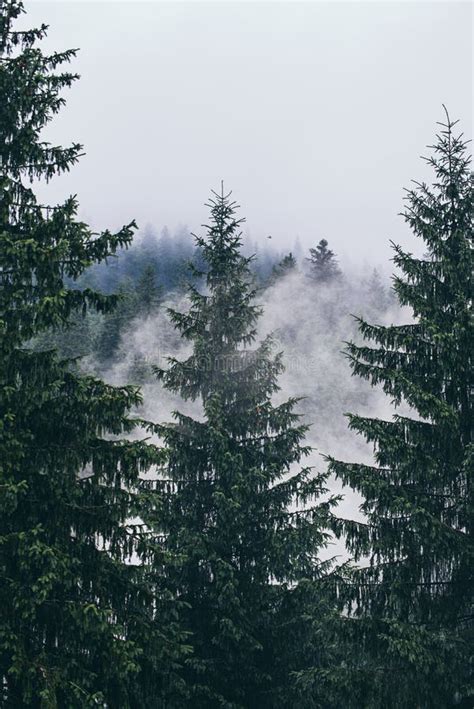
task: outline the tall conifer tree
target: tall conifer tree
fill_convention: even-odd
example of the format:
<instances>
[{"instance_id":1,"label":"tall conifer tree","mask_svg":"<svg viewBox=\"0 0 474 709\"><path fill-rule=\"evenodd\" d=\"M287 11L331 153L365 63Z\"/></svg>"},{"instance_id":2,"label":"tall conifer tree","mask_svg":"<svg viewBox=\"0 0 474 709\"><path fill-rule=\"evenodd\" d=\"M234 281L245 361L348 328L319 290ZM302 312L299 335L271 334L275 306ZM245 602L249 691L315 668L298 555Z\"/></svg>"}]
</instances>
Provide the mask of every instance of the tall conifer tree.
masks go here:
<instances>
[{"instance_id":1,"label":"tall conifer tree","mask_svg":"<svg viewBox=\"0 0 474 709\"><path fill-rule=\"evenodd\" d=\"M312 279L319 283L329 283L341 276L341 272L337 262L336 256L332 250L328 248L328 243L326 239L321 239L316 248L310 248L310 257L306 259L309 263L310 269L309 274Z\"/></svg>"},{"instance_id":2,"label":"tall conifer tree","mask_svg":"<svg viewBox=\"0 0 474 709\"><path fill-rule=\"evenodd\" d=\"M297 268L297 264L296 260L291 252L290 252L282 258L279 263L273 266L270 276L268 280L268 285L273 285L286 276L290 274L295 272Z\"/></svg>"},{"instance_id":3,"label":"tall conifer tree","mask_svg":"<svg viewBox=\"0 0 474 709\"><path fill-rule=\"evenodd\" d=\"M394 416L390 421L350 414L350 426L375 446L375 466L331 461L331 471L363 495L366 523L346 522L347 547L357 560L369 558L348 585L346 600L352 604L353 630L358 640L352 664L355 706L429 709L454 706L463 701L470 707L468 656L472 645L472 591L473 587L472 504L472 355L473 339L472 316L472 186L466 142L452 131L455 124L447 117L428 162L435 174L433 187L421 182L408 192L404 217L416 236L422 239L428 254L420 259L396 246L394 260L401 272L394 282L399 304L413 308L415 323L390 327L374 326L360 319L360 332L371 343L364 346L349 343L348 352L354 373L367 379L374 385L381 384L396 406L405 401L414 413Z\"/></svg>"},{"instance_id":4,"label":"tall conifer tree","mask_svg":"<svg viewBox=\"0 0 474 709\"><path fill-rule=\"evenodd\" d=\"M189 608L181 617L185 631L190 631L194 654L185 677L191 688L189 707L257 707L287 706L294 696L289 675L292 668L282 660L288 629L284 623L293 593L299 592L302 579L313 580L323 572L316 554L325 540L324 527L333 502L312 503L324 489L325 477L298 466L307 449L302 442L306 431L294 410L295 398L276 405L271 401L278 390L277 378L282 369L281 355L272 356L272 339L268 337L252 350L260 309L254 302L255 294L249 269L251 259L241 256L240 220L235 217L236 204L223 191L210 199L211 220L205 238L195 237L207 268L205 276L208 291L203 294L190 285L190 310L185 313L170 311L177 330L192 344L192 353L185 361L171 360L167 371L156 369L166 388L202 405L202 416L195 419L177 412L174 423L159 428L166 442L168 458L159 487L168 494L160 522L166 550L182 556L183 564L174 580L180 596ZM304 612L293 607L295 621Z\"/></svg>"},{"instance_id":5,"label":"tall conifer tree","mask_svg":"<svg viewBox=\"0 0 474 709\"><path fill-rule=\"evenodd\" d=\"M16 33L11 25L23 10L21 1L2 2L0 13L0 551L0 705L7 707L40 707L132 706L135 689L133 681L144 653L151 653L156 661L164 651L157 638L152 610L161 611L159 601L137 566L125 563L137 548L140 536L130 521L137 513L139 472L157 460L157 451L149 444L116 439L136 427L128 411L141 401L137 390L131 387L113 388L92 377L78 375L68 362L58 360L54 351L35 351L26 344L47 328L64 323L78 310L108 310L114 302L90 290L67 290L64 279L76 279L90 263L100 261L132 241L133 222L116 233L93 234L87 226L76 219L77 204L73 198L54 208L40 206L29 182L67 171L78 159L82 146L56 147L41 140L41 130L64 103L60 90L70 86L76 75L58 70L76 54L70 50L46 56L37 46L47 27ZM174 653L172 641L165 652Z\"/></svg>"},{"instance_id":6,"label":"tall conifer tree","mask_svg":"<svg viewBox=\"0 0 474 709\"><path fill-rule=\"evenodd\" d=\"M155 264L151 263L144 267L143 271L137 282L135 289L137 300L137 314L141 316L148 316L156 311L160 304L163 298L163 290L157 279L157 269Z\"/></svg>"}]
</instances>

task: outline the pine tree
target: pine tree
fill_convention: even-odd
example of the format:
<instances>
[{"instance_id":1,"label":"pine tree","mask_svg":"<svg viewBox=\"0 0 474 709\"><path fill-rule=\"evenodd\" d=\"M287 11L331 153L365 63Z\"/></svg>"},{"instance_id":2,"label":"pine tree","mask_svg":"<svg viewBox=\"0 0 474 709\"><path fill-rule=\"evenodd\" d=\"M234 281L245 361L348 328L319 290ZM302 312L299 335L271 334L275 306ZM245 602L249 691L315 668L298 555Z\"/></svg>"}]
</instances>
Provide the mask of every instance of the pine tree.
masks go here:
<instances>
[{"instance_id":1,"label":"pine tree","mask_svg":"<svg viewBox=\"0 0 474 709\"><path fill-rule=\"evenodd\" d=\"M466 142L452 131L455 124L447 117L428 162L435 174L433 187L419 182L408 194L404 217L416 236L422 238L429 257L420 259L394 245L394 261L402 273L393 280L399 303L413 308L415 323L381 328L360 320L360 331L369 344L364 346L348 345L348 352L354 373L380 385L397 406L405 401L412 413L397 414L389 421L350 414L350 427L374 445L375 466L331 461L332 472L363 495L365 523L347 522L343 525L348 547L356 561L370 558L347 584L345 600L351 604L352 618L348 626L358 642L352 662L354 706L432 709L458 705L471 706L473 688L469 689L468 656L472 646L472 469L473 455L472 432L472 186Z\"/></svg>"},{"instance_id":2,"label":"pine tree","mask_svg":"<svg viewBox=\"0 0 474 709\"><path fill-rule=\"evenodd\" d=\"M0 705L7 707L41 707L148 706L133 698L144 693L133 684L143 659L157 667L155 690L160 681L160 659L175 660L179 641L156 621L169 605L137 565L126 563L137 550L145 558L148 552L139 527L130 523L148 498L138 490L138 474L161 459L155 447L137 439L134 443L120 437L137 428L129 410L141 402L138 391L131 387L114 388L91 376L79 376L69 362L58 359L54 351L37 351L26 344L51 327L65 324L77 311L107 311L115 302L89 289L67 289L65 279L75 280L90 263L100 261L132 241L134 222L115 233L94 234L76 218L77 203L72 197L56 207L42 207L28 182L66 172L78 159L82 146L56 147L41 140L40 131L63 104L62 89L69 87L77 76L66 71L55 71L75 56L72 50L45 56L37 46L47 27L16 33L11 25L23 10L22 3L11 0L0 7L0 586Z\"/></svg>"},{"instance_id":3,"label":"pine tree","mask_svg":"<svg viewBox=\"0 0 474 709\"><path fill-rule=\"evenodd\" d=\"M152 262L144 268L142 273L136 284L135 290L137 298L137 310L138 314L148 316L158 308L162 299L162 288L157 281L157 268Z\"/></svg>"},{"instance_id":4,"label":"pine tree","mask_svg":"<svg viewBox=\"0 0 474 709\"><path fill-rule=\"evenodd\" d=\"M162 288L157 282L157 267L152 263L145 265L135 284L129 277L121 281L117 293L117 302L112 312L105 315L101 324L100 333L97 339L96 354L100 362L105 365L109 365L116 360L120 350L120 344L132 322L135 318L148 316L158 308L162 299Z\"/></svg>"},{"instance_id":5,"label":"pine tree","mask_svg":"<svg viewBox=\"0 0 474 709\"><path fill-rule=\"evenodd\" d=\"M100 362L109 364L116 358L122 337L133 318L137 315L138 307L138 296L132 282L128 279L121 282L118 289L115 307L103 317L97 344L96 353Z\"/></svg>"},{"instance_id":6,"label":"pine tree","mask_svg":"<svg viewBox=\"0 0 474 709\"><path fill-rule=\"evenodd\" d=\"M103 319L101 315L90 311L85 315L81 312L72 313L66 325L54 327L42 332L29 343L30 348L41 350L56 349L60 358L71 359L76 358L80 359L94 354L97 350Z\"/></svg>"},{"instance_id":7,"label":"pine tree","mask_svg":"<svg viewBox=\"0 0 474 709\"><path fill-rule=\"evenodd\" d=\"M385 311L390 305L392 301L391 297L391 293L384 284L378 269L374 268L369 279L366 283L367 294L368 298L367 302L371 310L378 313Z\"/></svg>"},{"instance_id":8,"label":"pine tree","mask_svg":"<svg viewBox=\"0 0 474 709\"><path fill-rule=\"evenodd\" d=\"M279 263L273 266L271 274L268 280L268 285L274 285L278 280L295 271L297 265L296 260L291 252L290 252L281 259Z\"/></svg>"},{"instance_id":9,"label":"pine tree","mask_svg":"<svg viewBox=\"0 0 474 709\"><path fill-rule=\"evenodd\" d=\"M317 282L327 283L339 278L341 275L334 252L328 248L328 243L326 239L321 239L316 248L310 248L310 257L306 259L310 265L310 269L309 274L311 278Z\"/></svg>"},{"instance_id":10,"label":"pine tree","mask_svg":"<svg viewBox=\"0 0 474 709\"><path fill-rule=\"evenodd\" d=\"M210 199L211 219L206 238L195 237L207 266L205 295L190 285L190 312L170 311L172 322L193 347L191 355L183 362L171 358L168 370L155 369L167 389L202 405L202 417L195 419L176 411L175 422L158 428L167 447L168 461L157 484L167 497L157 531L162 532L166 551L183 559L178 576L172 579L181 600L189 606L181 616L183 629L192 633L193 658L184 677L191 689L189 707L258 707L287 706L293 695L289 675L293 667L282 659L289 620L285 613L295 592L302 595L303 578L311 582L323 572L316 555L325 541L324 527L334 500L318 504L313 502L325 489L325 475L314 474L307 468L295 471L308 449L302 444L306 429L293 409L298 401L292 398L277 405L272 402L282 364L280 355L272 356L272 339L268 337L252 350L260 310L256 303L249 266L251 258L242 257L239 227L243 220L235 218L236 205L223 191ZM301 606L293 618L295 623L305 611Z\"/></svg>"}]
</instances>

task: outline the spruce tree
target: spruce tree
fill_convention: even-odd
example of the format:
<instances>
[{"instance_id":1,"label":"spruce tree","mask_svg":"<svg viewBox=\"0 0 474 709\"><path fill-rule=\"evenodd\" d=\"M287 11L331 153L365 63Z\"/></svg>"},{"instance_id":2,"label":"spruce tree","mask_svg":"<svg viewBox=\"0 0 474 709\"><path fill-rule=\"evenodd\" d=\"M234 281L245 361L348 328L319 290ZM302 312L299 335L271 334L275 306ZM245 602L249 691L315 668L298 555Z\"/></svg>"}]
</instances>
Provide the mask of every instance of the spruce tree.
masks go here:
<instances>
[{"instance_id":1,"label":"spruce tree","mask_svg":"<svg viewBox=\"0 0 474 709\"><path fill-rule=\"evenodd\" d=\"M38 45L47 27L16 33L11 25L23 10L22 3L11 0L0 7L0 571L0 705L7 707L112 707L147 706L134 682L144 656L156 669L157 687L160 679L159 663L165 656L174 660L179 641L155 622L167 604L137 565L126 563L134 553L148 554L138 526L131 524L143 504L138 485L138 474L160 459L154 446L120 437L137 427L129 410L141 402L138 391L131 387L114 388L91 376L79 376L71 363L59 359L54 351L37 351L26 344L51 327L65 324L77 311L109 311L113 301L89 289L67 289L65 279L76 280L89 264L100 261L131 242L134 229L133 221L116 233L95 234L76 218L77 202L71 198L58 206L44 207L37 200L31 182L69 170L82 152L79 144L64 148L41 141L41 130L63 105L61 93L77 76L61 69L76 53L71 50L44 56Z\"/></svg>"},{"instance_id":2,"label":"spruce tree","mask_svg":"<svg viewBox=\"0 0 474 709\"><path fill-rule=\"evenodd\" d=\"M325 489L325 476L298 466L308 450L303 441L306 430L294 410L297 401L293 398L277 404L272 401L279 388L277 378L282 369L281 354L273 356L271 336L254 346L259 309L254 300L256 294L249 269L251 259L241 256L240 219L236 219L236 204L223 192L214 193L209 203L211 218L206 237L194 237L206 264L206 293L202 293L194 286L189 286L190 308L188 312L169 311L176 328L192 345L192 354L182 362L171 358L168 370L155 369L167 389L187 400L201 402L202 416L194 418L176 411L175 422L158 428L166 444L168 461L157 484L166 499L156 531L162 533L164 550L183 559L178 573L169 579L187 610L180 615L183 630L190 633L194 654L183 677L190 687L189 707L258 707L289 706L295 692L289 672L297 668L284 661L288 626L302 617L303 607L296 609L291 600L296 592L301 596L305 578L311 584L323 571L316 555L326 539L324 528L334 500L313 502ZM285 614L292 607L293 619Z\"/></svg>"},{"instance_id":3,"label":"spruce tree","mask_svg":"<svg viewBox=\"0 0 474 709\"><path fill-rule=\"evenodd\" d=\"M341 273L334 252L328 248L328 243L326 239L321 239L316 248L310 248L310 257L305 259L309 262L309 274L312 279L319 283L328 283L340 277Z\"/></svg>"},{"instance_id":4,"label":"spruce tree","mask_svg":"<svg viewBox=\"0 0 474 709\"><path fill-rule=\"evenodd\" d=\"M427 160L434 172L433 186L419 182L407 195L407 206L403 216L415 235L423 240L427 256L419 259L394 244L394 262L401 272L393 281L400 305L412 307L415 321L406 325L381 327L359 320L360 332L369 343L362 346L350 343L348 353L354 373L369 380L374 385L381 384L397 408L403 402L410 407L408 414L395 413L390 421L350 414L349 425L375 447L374 466L331 460L331 471L363 496L364 523L348 521L341 527L354 560L367 560L346 586L344 599L352 612L345 628L356 638L356 649L351 661L353 706L367 707L432 709L459 705L471 706L473 695L469 683L468 657L472 648L472 472L473 454L472 431L472 186L466 142L452 131L455 125L448 117Z\"/></svg>"},{"instance_id":5,"label":"spruce tree","mask_svg":"<svg viewBox=\"0 0 474 709\"><path fill-rule=\"evenodd\" d=\"M56 349L60 358L72 359L76 358L80 359L95 353L97 349L102 326L103 317L97 313L90 311L84 315L82 312L71 313L66 325L53 327L40 333L28 344L32 348L40 350Z\"/></svg>"},{"instance_id":6,"label":"spruce tree","mask_svg":"<svg viewBox=\"0 0 474 709\"><path fill-rule=\"evenodd\" d=\"M291 252L283 257L277 265L273 266L272 271L268 280L268 285L274 285L278 280L295 271L297 264L296 260Z\"/></svg>"},{"instance_id":7,"label":"spruce tree","mask_svg":"<svg viewBox=\"0 0 474 709\"><path fill-rule=\"evenodd\" d=\"M152 262L144 266L141 274L134 283L130 277L123 279L117 290L117 302L113 310L104 316L101 324L100 333L97 339L96 352L99 361L104 365L110 365L119 355L121 341L125 336L134 318L147 317L158 308L162 299L162 288L157 282L157 268Z\"/></svg>"},{"instance_id":8,"label":"spruce tree","mask_svg":"<svg viewBox=\"0 0 474 709\"><path fill-rule=\"evenodd\" d=\"M392 288L389 288L385 285L378 269L374 268L369 279L364 282L364 288L366 295L366 301L368 308L368 314L372 317L377 317L395 303L395 294Z\"/></svg>"},{"instance_id":9,"label":"spruce tree","mask_svg":"<svg viewBox=\"0 0 474 709\"><path fill-rule=\"evenodd\" d=\"M138 297L135 288L129 278L121 282L117 291L115 307L103 317L97 343L96 352L98 358L101 363L109 364L116 358L122 337L126 331L132 320L136 316L138 307Z\"/></svg>"},{"instance_id":10,"label":"spruce tree","mask_svg":"<svg viewBox=\"0 0 474 709\"><path fill-rule=\"evenodd\" d=\"M157 269L154 263L147 264L137 282L135 289L137 300L137 314L147 316L156 310L159 306L162 299L162 287L158 284L157 277Z\"/></svg>"}]
</instances>

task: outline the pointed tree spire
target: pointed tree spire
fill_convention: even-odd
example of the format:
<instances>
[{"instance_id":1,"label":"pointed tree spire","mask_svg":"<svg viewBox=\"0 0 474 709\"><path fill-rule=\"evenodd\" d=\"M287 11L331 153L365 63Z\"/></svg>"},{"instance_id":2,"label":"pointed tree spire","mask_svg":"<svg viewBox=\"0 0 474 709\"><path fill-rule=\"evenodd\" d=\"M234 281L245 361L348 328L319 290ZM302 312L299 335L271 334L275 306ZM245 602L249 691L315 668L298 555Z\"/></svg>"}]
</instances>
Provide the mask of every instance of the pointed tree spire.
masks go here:
<instances>
[{"instance_id":1,"label":"pointed tree spire","mask_svg":"<svg viewBox=\"0 0 474 709\"><path fill-rule=\"evenodd\" d=\"M295 273L297 266L297 262L291 251L288 254L283 257L277 265L273 266L272 271L268 280L268 285L273 285L280 279L291 273Z\"/></svg>"},{"instance_id":2,"label":"pointed tree spire","mask_svg":"<svg viewBox=\"0 0 474 709\"><path fill-rule=\"evenodd\" d=\"M63 104L62 92L77 77L61 68L75 56L72 50L45 56L38 45L47 28L15 33L12 22L23 12L22 2L4 2L0 15L0 156L0 676L0 704L7 707L32 707L139 706L135 681L144 655L152 654L157 667L175 646L167 630L155 623L164 609L159 593L140 568L129 561L138 553L146 558L140 525L134 524L142 495L138 475L162 458L154 446L126 437L137 427L129 412L142 401L134 387L114 388L91 376L79 376L73 363L59 359L54 351L35 351L31 345L32 338L84 311L109 311L115 301L89 289L68 289L65 280L76 280L89 263L100 261L131 241L135 226L133 221L116 233L95 234L76 218L77 204L73 198L51 207L38 204L33 181L67 171L78 159L82 146L54 147L40 139L40 132ZM156 676L159 685L163 670L157 669Z\"/></svg>"},{"instance_id":3,"label":"pointed tree spire","mask_svg":"<svg viewBox=\"0 0 474 709\"><path fill-rule=\"evenodd\" d=\"M190 631L194 654L185 677L191 688L191 706L273 706L277 696L292 697L292 665L281 654L285 644L285 617L282 609L291 606L291 595L302 579L313 579L321 573L316 557L325 540L324 528L333 502L310 504L325 488L325 477L298 466L308 450L303 441L306 429L295 412L295 398L274 405L272 396L278 392L278 375L282 370L281 355L272 356L272 340L269 336L256 346L256 328L261 309L256 303L249 267L251 259L242 257L240 225L244 221L236 216L237 205L221 187L220 193L214 192L209 202L210 216L206 237L195 237L204 259L206 291L201 292L191 285L189 312L169 311L175 326L192 347L192 353L183 362L171 358L168 370L156 370L166 388L187 400L195 400L202 408L202 415L195 418L176 412L175 421L158 429L166 442L168 462L157 485L168 494L160 527L167 553L180 554L184 561L175 582L178 595L189 607L181 616L184 630Z\"/></svg>"},{"instance_id":4,"label":"pointed tree spire","mask_svg":"<svg viewBox=\"0 0 474 709\"><path fill-rule=\"evenodd\" d=\"M328 243L326 239L321 239L316 248L310 248L310 256L306 259L309 263L310 267L309 274L312 279L316 282L327 283L339 278L341 274L334 252L328 248Z\"/></svg>"},{"instance_id":5,"label":"pointed tree spire","mask_svg":"<svg viewBox=\"0 0 474 709\"><path fill-rule=\"evenodd\" d=\"M362 687L362 695L353 694L356 707L361 698L372 706L397 707L448 707L470 699L468 660L472 636L473 541L472 532L473 413L472 408L473 335L472 302L473 233L472 226L472 182L467 144L447 115L428 161L434 173L433 186L418 182L407 194L403 216L415 235L423 240L427 257L419 259L394 244L394 261L400 272L393 281L400 305L411 306L416 321L406 325L381 327L360 320L360 332L369 344L348 346L348 354L354 373L382 386L397 408L402 402L411 407L408 414L395 413L391 421L350 414L350 426L375 447L374 466L332 460L331 471L361 494L366 523L346 522L343 528L350 553L363 564L348 587L346 598L353 613L358 652L352 663L354 686Z\"/></svg>"}]
</instances>

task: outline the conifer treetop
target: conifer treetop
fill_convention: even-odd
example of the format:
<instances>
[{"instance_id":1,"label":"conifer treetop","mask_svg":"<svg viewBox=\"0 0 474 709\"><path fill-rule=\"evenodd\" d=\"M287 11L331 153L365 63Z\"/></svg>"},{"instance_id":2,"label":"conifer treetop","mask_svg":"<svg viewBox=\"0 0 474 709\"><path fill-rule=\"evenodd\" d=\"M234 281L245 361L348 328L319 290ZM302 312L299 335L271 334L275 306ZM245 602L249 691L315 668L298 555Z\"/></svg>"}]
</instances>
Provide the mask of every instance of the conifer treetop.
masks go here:
<instances>
[{"instance_id":1,"label":"conifer treetop","mask_svg":"<svg viewBox=\"0 0 474 709\"><path fill-rule=\"evenodd\" d=\"M256 324L262 308L253 302L257 292L248 266L254 257L244 257L240 252L243 237L239 227L245 220L236 218L237 203L231 199L231 193L225 193L222 184L221 193L213 192L207 205L210 209L211 219L209 224L203 225L207 232L206 237L193 235L207 269L203 272L192 271L204 277L206 291L202 294L194 284L188 286L191 307L187 313L180 313L172 309L168 311L172 321L183 337L193 342L193 353L189 359L182 363L170 358L171 369L165 371L155 369L170 389L180 393L182 397L194 399L200 396L205 401L211 392L216 393L220 386L229 394L228 384L231 378L243 376L246 368L238 351L241 346L245 349L244 358L249 366L264 367L265 354L270 347L270 337L256 350L248 349L256 340Z\"/></svg>"},{"instance_id":2,"label":"conifer treetop","mask_svg":"<svg viewBox=\"0 0 474 709\"><path fill-rule=\"evenodd\" d=\"M412 307L415 322L403 325L380 326L359 319L359 330L366 344L348 343L347 352L353 373L384 389L395 407L391 420L349 413L349 426L374 447L374 463L370 465L330 459L330 471L362 495L364 522L347 520L340 524L349 550L357 562L369 558L353 576L341 597L347 602L357 642L366 649L359 661L354 661L354 676L362 676L368 667L376 668L382 653L387 667L373 686L374 706L446 707L452 704L456 695L468 697L469 626L472 622L472 464L473 460L472 345L474 340L472 310L473 231L472 226L472 179L466 139L453 131L456 124L447 114L427 162L435 172L432 185L419 181L407 193L403 216L414 233L426 246L424 258L417 258L394 244L394 262L399 269L393 285L400 304ZM404 416L397 409L403 402L411 407ZM365 685L365 698L373 691Z\"/></svg>"},{"instance_id":3,"label":"conifer treetop","mask_svg":"<svg viewBox=\"0 0 474 709\"><path fill-rule=\"evenodd\" d=\"M328 248L328 241L325 239L321 239L315 249L310 247L310 257L306 258L310 265L310 271L309 275L317 282L330 282L340 277L341 273L334 252Z\"/></svg>"},{"instance_id":4,"label":"conifer treetop","mask_svg":"<svg viewBox=\"0 0 474 709\"><path fill-rule=\"evenodd\" d=\"M159 656L164 647L157 635L173 633L173 624L155 626L162 597L141 566L130 564L131 557L145 560L151 551L141 523L134 523L143 508L144 495L138 476L163 459L159 449L145 441L126 439L141 424L130 412L142 402L137 387L114 387L79 371L73 360L61 360L53 349L38 351L33 338L89 309L102 312L112 308L116 300L89 289L71 288L65 277L77 279L91 263L104 260L132 240L134 222L114 234L108 231L96 234L76 218L77 204L73 197L54 207L39 205L33 183L70 169L79 156L81 146L55 147L41 140L41 130L65 103L60 92L78 77L58 69L75 55L75 49L47 56L37 46L47 29L13 32L11 23L23 12L23 4L12 0L1 6L0 25L0 336L0 566L2 573L0 588L0 703L13 707L145 706L150 697L136 678L146 661L153 669L145 688L155 696L161 673Z\"/></svg>"}]
</instances>

